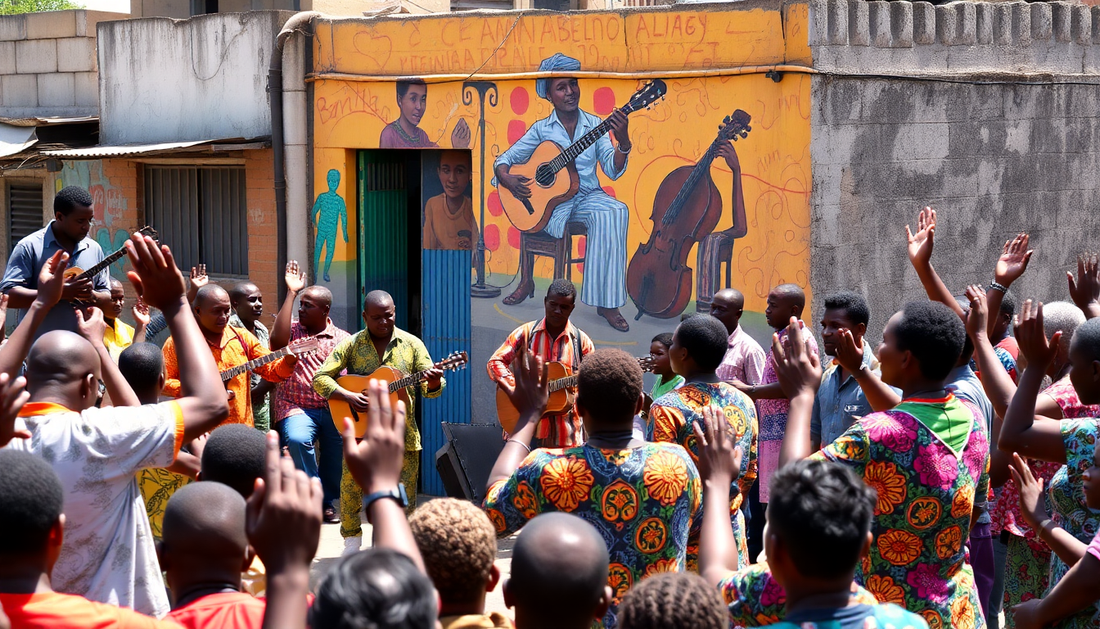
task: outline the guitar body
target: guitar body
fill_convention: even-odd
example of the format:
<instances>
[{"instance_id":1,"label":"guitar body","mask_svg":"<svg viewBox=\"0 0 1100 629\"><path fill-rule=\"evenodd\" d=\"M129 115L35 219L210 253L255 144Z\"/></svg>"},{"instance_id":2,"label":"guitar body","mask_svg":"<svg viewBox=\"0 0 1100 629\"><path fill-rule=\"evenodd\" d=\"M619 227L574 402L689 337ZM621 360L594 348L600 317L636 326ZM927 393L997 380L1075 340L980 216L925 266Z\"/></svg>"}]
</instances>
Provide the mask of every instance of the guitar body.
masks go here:
<instances>
[{"instance_id":1,"label":"guitar body","mask_svg":"<svg viewBox=\"0 0 1100 629\"><path fill-rule=\"evenodd\" d=\"M343 388L353 392L366 392L371 379L376 379L384 382L388 385L404 377L403 373L393 367L383 366L368 376L354 375L347 375L337 378L336 382ZM353 420L356 438L362 438L366 432L367 424L367 413L360 414L348 404L342 400L330 399L328 402L334 423L339 431L343 431L344 418L349 416ZM409 400L406 388L390 393L390 401L394 408L399 400L404 401L408 409Z\"/></svg>"},{"instance_id":2,"label":"guitar body","mask_svg":"<svg viewBox=\"0 0 1100 629\"><path fill-rule=\"evenodd\" d=\"M689 253L696 243L714 230L721 215L722 202L720 194L709 174L700 180L675 219L667 225L663 224L664 217L693 170L694 166L683 166L670 173L661 184L655 197L652 218L654 229L648 242L637 249L628 266L626 281L628 293L640 312L661 319L676 317L685 310L692 296L693 272L687 265Z\"/></svg>"},{"instance_id":3,"label":"guitar body","mask_svg":"<svg viewBox=\"0 0 1100 629\"><path fill-rule=\"evenodd\" d=\"M520 413L515 407L506 393L498 386L496 394L496 405L499 422L506 432L512 433L520 417ZM575 393L573 387L567 387L550 393L547 408L544 416L560 414L571 410L575 399ZM548 382L571 376L572 372L568 367L559 362L548 362L547 366L548 370Z\"/></svg>"},{"instance_id":4,"label":"guitar body","mask_svg":"<svg viewBox=\"0 0 1100 629\"><path fill-rule=\"evenodd\" d=\"M509 170L511 174L524 176L532 180L529 184L532 196L528 199L519 199L503 186L498 185L497 190L505 213L512 224L521 232L538 232L546 227L555 208L575 196L579 188L579 176L572 161L563 169L556 173L538 172L541 166L545 172L549 170L547 163L560 155L563 149L553 141L543 141L535 150L527 162L512 165Z\"/></svg>"}]
</instances>

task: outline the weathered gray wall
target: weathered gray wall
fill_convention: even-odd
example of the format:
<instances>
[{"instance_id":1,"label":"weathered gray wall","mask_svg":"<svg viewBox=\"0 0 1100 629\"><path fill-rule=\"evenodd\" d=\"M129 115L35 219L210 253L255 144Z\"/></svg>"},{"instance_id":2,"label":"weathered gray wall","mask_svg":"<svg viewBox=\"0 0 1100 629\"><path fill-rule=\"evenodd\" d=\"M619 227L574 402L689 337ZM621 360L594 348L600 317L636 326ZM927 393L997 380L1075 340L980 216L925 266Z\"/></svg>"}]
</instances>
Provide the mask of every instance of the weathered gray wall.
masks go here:
<instances>
[{"instance_id":1,"label":"weathered gray wall","mask_svg":"<svg viewBox=\"0 0 1100 629\"><path fill-rule=\"evenodd\" d=\"M917 211L927 203L937 208L939 221L933 263L951 290L959 293L970 282L988 283L1003 242L1020 231L1031 232L1035 256L1017 291L1019 298L1067 299L1065 271L1073 267L1076 253L1100 245L1100 85L975 84L920 80L814 77L811 152L813 164L812 226L812 280L816 317L825 294L842 288L863 291L873 303L873 327L877 335L888 316L908 300L924 296L906 256L905 224L916 226Z\"/></svg>"}]
</instances>

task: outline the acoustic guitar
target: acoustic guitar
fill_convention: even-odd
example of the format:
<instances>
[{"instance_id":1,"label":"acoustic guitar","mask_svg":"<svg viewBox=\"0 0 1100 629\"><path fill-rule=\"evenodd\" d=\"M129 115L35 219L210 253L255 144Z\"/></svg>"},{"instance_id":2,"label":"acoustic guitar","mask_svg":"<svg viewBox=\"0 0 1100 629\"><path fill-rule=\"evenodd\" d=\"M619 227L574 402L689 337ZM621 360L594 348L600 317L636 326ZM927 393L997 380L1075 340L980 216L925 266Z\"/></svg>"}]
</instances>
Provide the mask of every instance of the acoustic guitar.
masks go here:
<instances>
[{"instance_id":1,"label":"acoustic guitar","mask_svg":"<svg viewBox=\"0 0 1100 629\"><path fill-rule=\"evenodd\" d=\"M296 341L285 347L258 358L222 371L219 374L223 384L226 388L228 399L233 400L235 396L233 391L229 390L229 382L238 375L251 371L260 366L267 364L292 353L299 356L318 350L321 344L315 337L306 337Z\"/></svg>"},{"instance_id":2,"label":"acoustic guitar","mask_svg":"<svg viewBox=\"0 0 1100 629\"><path fill-rule=\"evenodd\" d=\"M366 393L371 379L375 379L386 382L391 404L395 406L399 400L404 401L407 408L410 402L407 388L420 383L424 379L427 372L432 369L440 369L444 371L456 370L465 366L468 362L468 354L464 351L453 352L446 358L435 364L429 369L406 376L398 369L387 366L382 366L369 375L345 375L336 379L337 384L349 391ZM339 431L343 431L344 417L353 419L356 438L363 438L367 427L367 414L358 412L344 401L330 398L328 402L333 421Z\"/></svg>"},{"instance_id":3,"label":"acoustic guitar","mask_svg":"<svg viewBox=\"0 0 1100 629\"><path fill-rule=\"evenodd\" d=\"M549 392L549 397L547 407L542 417L560 414L570 411L573 407L575 399L575 389L577 382L577 377L569 367L560 362L546 362L548 372L547 385ZM496 406L499 423L508 434L512 433L520 417L520 413L504 390L498 386L496 393ZM636 358L643 372L651 371L653 366L653 358L649 356Z\"/></svg>"},{"instance_id":4,"label":"acoustic guitar","mask_svg":"<svg viewBox=\"0 0 1100 629\"><path fill-rule=\"evenodd\" d=\"M525 176L529 179L530 197L522 200L498 182L497 190L505 213L513 225L521 232L538 232L545 228L555 208L575 196L579 188L579 176L574 162L580 154L611 130L610 116L565 149L549 139L541 143L526 162L513 164L509 170L509 174ZM667 88L663 80L655 79L639 89L619 111L628 115L636 111L648 108L665 95Z\"/></svg>"},{"instance_id":5,"label":"acoustic guitar","mask_svg":"<svg viewBox=\"0 0 1100 629\"><path fill-rule=\"evenodd\" d=\"M125 245L105 257L105 258L86 270L76 266L67 267L64 273L64 278L66 282L86 279L90 280L124 256L126 252ZM143 235L148 236L156 240L159 238L158 232L149 226L145 226L136 232ZM84 306L89 306L94 305L94 302L86 302L78 300L73 300L77 303Z\"/></svg>"}]
</instances>

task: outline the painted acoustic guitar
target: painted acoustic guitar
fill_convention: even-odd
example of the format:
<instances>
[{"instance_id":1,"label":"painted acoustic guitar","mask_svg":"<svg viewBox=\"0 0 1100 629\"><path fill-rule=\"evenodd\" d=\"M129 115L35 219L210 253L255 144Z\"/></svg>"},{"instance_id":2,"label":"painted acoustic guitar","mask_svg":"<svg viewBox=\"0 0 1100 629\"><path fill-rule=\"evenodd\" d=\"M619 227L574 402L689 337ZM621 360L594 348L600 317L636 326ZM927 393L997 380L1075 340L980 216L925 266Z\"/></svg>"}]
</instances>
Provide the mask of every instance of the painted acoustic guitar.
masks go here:
<instances>
[{"instance_id":1,"label":"painted acoustic guitar","mask_svg":"<svg viewBox=\"0 0 1100 629\"><path fill-rule=\"evenodd\" d=\"M83 269L79 267L73 266L66 268L64 276L66 282L86 279L90 280L124 256L126 252L124 245L105 257L105 258L88 269ZM147 225L136 232L143 235L148 236L156 240L159 238L157 231ZM89 302L77 301L75 302L86 307L94 305L94 302Z\"/></svg>"},{"instance_id":2,"label":"painted acoustic guitar","mask_svg":"<svg viewBox=\"0 0 1100 629\"><path fill-rule=\"evenodd\" d=\"M541 143L526 162L512 165L509 170L510 174L528 177L532 197L524 199L515 196L507 188L498 184L498 193L505 213L513 225L521 232L538 232L545 228L555 208L575 196L579 188L579 176L574 162L581 153L610 131L610 117L565 148L550 140ZM628 114L650 107L666 93L666 84L661 79L654 79L637 91L619 111Z\"/></svg>"},{"instance_id":3,"label":"painted acoustic guitar","mask_svg":"<svg viewBox=\"0 0 1100 629\"><path fill-rule=\"evenodd\" d=\"M547 384L549 391L548 405L543 417L565 413L572 409L575 399L575 389L577 382L577 377L569 367L560 362L547 362L548 373ZM511 435L520 417L520 412L514 405L506 392L498 386L496 394L496 406L499 422L504 430ZM652 371L653 361L651 355L637 358L643 372Z\"/></svg>"},{"instance_id":4,"label":"painted acoustic guitar","mask_svg":"<svg viewBox=\"0 0 1100 629\"><path fill-rule=\"evenodd\" d=\"M391 404L395 406L398 400L404 401L408 407L410 401L408 396L407 387L419 384L425 377L427 370L405 376L399 369L384 365L368 376L354 375L345 375L336 379L337 384L349 391L366 393L370 380L375 379L386 382ZM367 414L356 411L346 402L331 397L328 402L333 421L339 431L343 431L344 418L349 417L353 420L356 438L363 438L367 427ZM468 354L464 351L453 352L446 358L435 364L429 369L454 370L464 367L468 362Z\"/></svg>"}]
</instances>

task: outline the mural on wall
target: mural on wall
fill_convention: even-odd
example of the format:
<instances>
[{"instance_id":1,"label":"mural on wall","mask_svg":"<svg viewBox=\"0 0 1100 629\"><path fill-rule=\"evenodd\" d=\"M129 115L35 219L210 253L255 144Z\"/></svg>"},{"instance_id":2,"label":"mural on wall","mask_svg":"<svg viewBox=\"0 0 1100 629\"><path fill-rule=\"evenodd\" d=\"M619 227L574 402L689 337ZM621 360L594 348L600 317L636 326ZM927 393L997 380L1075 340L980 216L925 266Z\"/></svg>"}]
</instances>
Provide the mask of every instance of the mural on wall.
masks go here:
<instances>
[{"instance_id":1,"label":"mural on wall","mask_svg":"<svg viewBox=\"0 0 1100 629\"><path fill-rule=\"evenodd\" d=\"M67 186L74 185L87 189L93 200L93 216L96 223L92 230L91 234L107 255L122 247L129 236L128 230L114 228L115 223L122 224L122 216L127 207L127 202L122 191L111 185L109 180L103 173L102 162L66 160L55 182L56 192ZM121 278L128 258L124 257L110 267L111 274L117 278Z\"/></svg>"},{"instance_id":2,"label":"mural on wall","mask_svg":"<svg viewBox=\"0 0 1100 629\"><path fill-rule=\"evenodd\" d=\"M399 117L382 130L378 142L378 148L414 149L419 148L439 148L438 143L430 139L425 131L418 126L426 110L428 85L422 81L400 81L395 84ZM454 126L451 136L451 146L455 148L468 148L470 139L470 129L465 120L460 118ZM458 109L452 108L452 114Z\"/></svg>"},{"instance_id":3,"label":"mural on wall","mask_svg":"<svg viewBox=\"0 0 1100 629\"><path fill-rule=\"evenodd\" d=\"M422 163L422 196L424 200L423 211L422 248L430 250L473 250L478 240L479 229L474 215L470 189L472 170L471 152L463 150L444 150L425 153Z\"/></svg>"},{"instance_id":4,"label":"mural on wall","mask_svg":"<svg viewBox=\"0 0 1100 629\"><path fill-rule=\"evenodd\" d=\"M337 191L342 177L338 169L329 169L326 176L328 189L317 196L311 214L316 230L316 238L314 248L314 282L318 281L315 275L320 274L325 282L331 282L330 271L335 252L338 228L342 228L344 244L348 243L347 208L344 200ZM326 251L323 269L320 260L322 250Z\"/></svg>"}]
</instances>

